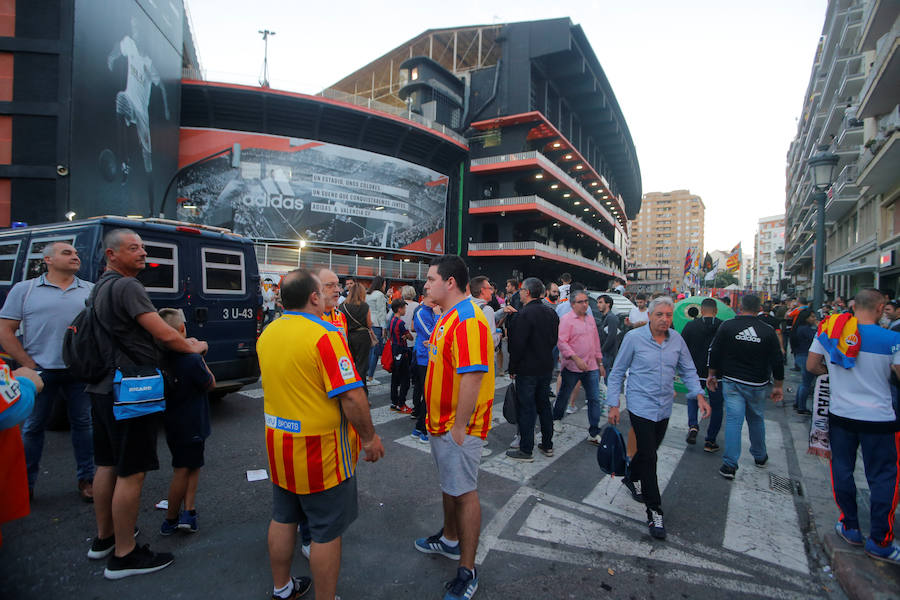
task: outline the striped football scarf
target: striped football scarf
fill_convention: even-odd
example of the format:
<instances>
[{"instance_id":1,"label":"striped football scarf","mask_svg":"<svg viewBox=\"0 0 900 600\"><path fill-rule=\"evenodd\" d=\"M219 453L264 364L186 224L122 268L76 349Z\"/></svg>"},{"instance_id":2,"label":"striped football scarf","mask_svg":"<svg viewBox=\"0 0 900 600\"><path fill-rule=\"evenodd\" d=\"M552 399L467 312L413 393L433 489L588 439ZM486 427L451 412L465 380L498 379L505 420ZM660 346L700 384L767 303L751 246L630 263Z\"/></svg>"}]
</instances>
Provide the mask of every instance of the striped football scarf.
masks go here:
<instances>
[{"instance_id":1,"label":"striped football scarf","mask_svg":"<svg viewBox=\"0 0 900 600\"><path fill-rule=\"evenodd\" d=\"M861 347L861 339L857 319L850 313L831 315L820 323L816 337L828 352L830 362L848 369L854 366Z\"/></svg>"}]
</instances>

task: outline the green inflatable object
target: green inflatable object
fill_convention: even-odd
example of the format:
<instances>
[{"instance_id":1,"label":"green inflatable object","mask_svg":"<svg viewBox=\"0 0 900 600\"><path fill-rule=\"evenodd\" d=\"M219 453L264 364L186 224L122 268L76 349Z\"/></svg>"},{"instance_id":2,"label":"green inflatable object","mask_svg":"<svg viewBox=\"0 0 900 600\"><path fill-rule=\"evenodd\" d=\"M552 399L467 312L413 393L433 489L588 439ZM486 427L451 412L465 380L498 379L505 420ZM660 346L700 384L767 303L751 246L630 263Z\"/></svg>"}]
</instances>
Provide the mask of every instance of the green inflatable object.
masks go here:
<instances>
[{"instance_id":1,"label":"green inflatable object","mask_svg":"<svg viewBox=\"0 0 900 600\"><path fill-rule=\"evenodd\" d=\"M700 314L700 305L706 297L702 296L692 296L676 302L674 307L673 316L673 328L680 333L686 324L695 318L687 313L693 307L696 311L698 318ZM724 321L734 317L735 313L731 308L716 298L717 310L718 308L716 317ZM675 382L675 392L684 394L688 391L686 387L678 377Z\"/></svg>"}]
</instances>

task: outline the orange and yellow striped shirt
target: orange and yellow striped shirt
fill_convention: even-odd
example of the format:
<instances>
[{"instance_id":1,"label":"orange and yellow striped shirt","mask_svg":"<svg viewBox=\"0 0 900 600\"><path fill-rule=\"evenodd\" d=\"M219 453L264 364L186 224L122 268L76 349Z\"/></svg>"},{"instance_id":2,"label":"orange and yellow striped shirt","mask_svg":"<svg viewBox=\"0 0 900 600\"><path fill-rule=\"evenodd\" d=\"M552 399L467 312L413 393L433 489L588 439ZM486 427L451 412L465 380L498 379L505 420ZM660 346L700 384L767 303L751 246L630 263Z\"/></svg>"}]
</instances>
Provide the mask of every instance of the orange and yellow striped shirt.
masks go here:
<instances>
[{"instance_id":1,"label":"orange and yellow striped shirt","mask_svg":"<svg viewBox=\"0 0 900 600\"><path fill-rule=\"evenodd\" d=\"M484 372L475 407L466 430L467 434L485 439L491 427L492 407L495 391L493 342L487 319L484 313L473 301L471 297L467 297L445 313L436 324L429 340L429 359L426 378L425 391L427 410L427 427L430 434L438 436L449 431L455 422L459 396L460 377L467 372Z\"/></svg>"},{"instance_id":2,"label":"orange and yellow striped shirt","mask_svg":"<svg viewBox=\"0 0 900 600\"><path fill-rule=\"evenodd\" d=\"M361 446L357 433L344 416L337 395L364 385L353 364L346 341L336 327L309 313L288 311L264 330L257 344L264 396L265 427L270 477L275 484L296 494L316 493L334 487L354 474Z\"/></svg>"},{"instance_id":3,"label":"orange and yellow striped shirt","mask_svg":"<svg viewBox=\"0 0 900 600\"><path fill-rule=\"evenodd\" d=\"M341 330L342 335L347 339L348 327L346 317L343 312L335 308L328 312L324 313L323 320L330 323Z\"/></svg>"}]
</instances>

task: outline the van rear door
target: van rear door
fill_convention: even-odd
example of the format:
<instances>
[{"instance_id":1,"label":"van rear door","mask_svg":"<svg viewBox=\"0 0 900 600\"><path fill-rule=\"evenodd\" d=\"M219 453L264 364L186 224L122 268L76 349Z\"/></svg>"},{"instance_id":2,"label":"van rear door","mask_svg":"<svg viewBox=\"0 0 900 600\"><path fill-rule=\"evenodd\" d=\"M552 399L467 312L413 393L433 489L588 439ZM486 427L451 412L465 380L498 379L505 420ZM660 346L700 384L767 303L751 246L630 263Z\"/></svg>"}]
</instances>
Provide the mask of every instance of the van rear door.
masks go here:
<instances>
[{"instance_id":1,"label":"van rear door","mask_svg":"<svg viewBox=\"0 0 900 600\"><path fill-rule=\"evenodd\" d=\"M209 343L208 361L217 379L217 388L223 390L236 389L245 384L257 380L259 372L255 349L259 295L259 283L255 258L252 245L238 242L230 243L208 238L195 240L200 252L199 295L202 300L192 302L192 315L188 318L201 328L193 334Z\"/></svg>"}]
</instances>

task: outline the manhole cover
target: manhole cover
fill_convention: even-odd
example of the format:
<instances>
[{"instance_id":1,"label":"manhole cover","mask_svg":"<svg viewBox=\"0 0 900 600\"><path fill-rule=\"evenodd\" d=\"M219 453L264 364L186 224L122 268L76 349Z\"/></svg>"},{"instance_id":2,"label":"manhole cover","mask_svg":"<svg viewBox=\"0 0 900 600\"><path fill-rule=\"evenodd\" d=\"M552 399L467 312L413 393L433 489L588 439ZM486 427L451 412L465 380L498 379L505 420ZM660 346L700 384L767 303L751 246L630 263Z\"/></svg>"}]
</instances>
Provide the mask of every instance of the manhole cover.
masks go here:
<instances>
[{"instance_id":1,"label":"manhole cover","mask_svg":"<svg viewBox=\"0 0 900 600\"><path fill-rule=\"evenodd\" d=\"M799 481L794 480L783 476L771 473L769 474L770 484L770 489L791 495L795 495L802 496L802 489Z\"/></svg>"}]
</instances>

